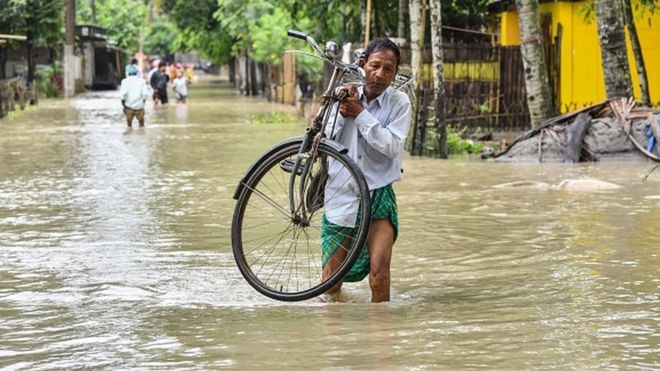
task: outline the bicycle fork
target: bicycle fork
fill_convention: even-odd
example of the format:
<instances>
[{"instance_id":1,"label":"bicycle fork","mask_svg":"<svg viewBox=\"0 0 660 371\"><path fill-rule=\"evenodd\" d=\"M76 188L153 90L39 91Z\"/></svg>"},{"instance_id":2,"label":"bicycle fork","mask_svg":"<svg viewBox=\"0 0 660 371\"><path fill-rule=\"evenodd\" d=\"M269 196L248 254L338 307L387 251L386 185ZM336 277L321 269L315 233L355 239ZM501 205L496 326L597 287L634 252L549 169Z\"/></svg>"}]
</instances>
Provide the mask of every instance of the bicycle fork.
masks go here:
<instances>
[{"instance_id":1,"label":"bicycle fork","mask_svg":"<svg viewBox=\"0 0 660 371\"><path fill-rule=\"evenodd\" d=\"M295 163L292 170L288 187L291 217L292 222L303 227L309 226L309 217L307 207L305 203L305 190L309 181L311 168L316 160L318 153L318 145L313 145L321 134L311 127L306 130L304 138L299 151L296 156ZM296 186L296 178L300 175L300 180L297 187ZM296 202L296 187L298 192L298 197Z\"/></svg>"}]
</instances>

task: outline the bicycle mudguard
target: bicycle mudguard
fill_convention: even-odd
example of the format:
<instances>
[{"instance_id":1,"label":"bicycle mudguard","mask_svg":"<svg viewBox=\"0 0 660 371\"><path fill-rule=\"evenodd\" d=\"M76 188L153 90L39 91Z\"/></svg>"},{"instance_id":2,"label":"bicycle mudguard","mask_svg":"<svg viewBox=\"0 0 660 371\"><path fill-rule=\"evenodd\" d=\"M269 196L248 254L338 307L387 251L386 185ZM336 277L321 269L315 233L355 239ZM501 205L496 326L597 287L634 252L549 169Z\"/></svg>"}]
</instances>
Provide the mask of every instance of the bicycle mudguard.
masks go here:
<instances>
[{"instance_id":1,"label":"bicycle mudguard","mask_svg":"<svg viewBox=\"0 0 660 371\"><path fill-rule=\"evenodd\" d=\"M270 157L284 148L291 146L293 144L301 145L304 139L304 136L297 136L285 140L273 146L256 159L250 166L238 184L233 195L234 199L237 201L244 187L245 182L251 177L256 170L258 166L262 161L262 159ZM348 149L341 144L327 138L321 138L321 144L332 148L341 153L347 153Z\"/></svg>"}]
</instances>

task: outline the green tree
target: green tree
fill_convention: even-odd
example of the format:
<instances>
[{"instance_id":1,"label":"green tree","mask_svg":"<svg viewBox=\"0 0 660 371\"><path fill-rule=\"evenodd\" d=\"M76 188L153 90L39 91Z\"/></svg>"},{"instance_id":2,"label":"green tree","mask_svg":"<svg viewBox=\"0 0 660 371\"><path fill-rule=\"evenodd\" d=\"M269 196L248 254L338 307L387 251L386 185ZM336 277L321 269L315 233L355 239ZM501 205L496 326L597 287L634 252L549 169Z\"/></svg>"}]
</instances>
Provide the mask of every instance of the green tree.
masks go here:
<instances>
[{"instance_id":1,"label":"green tree","mask_svg":"<svg viewBox=\"0 0 660 371\"><path fill-rule=\"evenodd\" d=\"M232 39L222 27L214 15L219 10L218 0L190 0L186 1L176 0L167 0L163 5L163 9L179 30L176 46L178 50L185 51L195 50L199 52L201 56L219 64L225 64L229 63L231 56Z\"/></svg>"},{"instance_id":2,"label":"green tree","mask_svg":"<svg viewBox=\"0 0 660 371\"><path fill-rule=\"evenodd\" d=\"M3 33L12 34L23 34L24 30L24 18L27 2L26 0L9 0L0 2L0 29ZM0 79L6 77L6 71L5 73L8 51L9 49L18 47L19 43L11 39L0 45Z\"/></svg>"},{"instance_id":3,"label":"green tree","mask_svg":"<svg viewBox=\"0 0 660 371\"><path fill-rule=\"evenodd\" d=\"M28 65L27 78L29 84L33 83L35 71L35 58L34 47L61 45L63 36L63 0L9 0L0 4L0 29L13 33L27 35L27 47L28 51L27 58ZM0 76L4 76L6 60L6 48L2 46L0 53ZM10 47L16 47L17 43L12 43Z\"/></svg>"},{"instance_id":4,"label":"green tree","mask_svg":"<svg viewBox=\"0 0 660 371\"><path fill-rule=\"evenodd\" d=\"M116 43L118 47L128 50L138 50L140 35L144 30L147 11L147 7L143 0L95 0L96 10L96 25L103 28L107 31L109 38ZM77 24L92 24L92 10L88 1L76 1L76 10Z\"/></svg>"},{"instance_id":5,"label":"green tree","mask_svg":"<svg viewBox=\"0 0 660 371\"><path fill-rule=\"evenodd\" d=\"M177 48L179 31L175 25L168 20L164 15L155 19L145 39L145 53L153 55L157 55L163 59L172 59L173 54L177 51Z\"/></svg>"}]
</instances>

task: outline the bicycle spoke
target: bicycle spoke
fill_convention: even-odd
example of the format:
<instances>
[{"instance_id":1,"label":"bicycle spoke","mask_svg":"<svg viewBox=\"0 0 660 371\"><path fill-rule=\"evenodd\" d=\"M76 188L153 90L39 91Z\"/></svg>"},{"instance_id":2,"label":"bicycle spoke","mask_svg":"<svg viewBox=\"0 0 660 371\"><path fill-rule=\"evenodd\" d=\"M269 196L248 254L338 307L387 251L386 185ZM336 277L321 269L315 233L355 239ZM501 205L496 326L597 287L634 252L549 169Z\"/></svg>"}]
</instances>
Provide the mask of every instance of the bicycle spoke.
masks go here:
<instances>
[{"instance_id":1,"label":"bicycle spoke","mask_svg":"<svg viewBox=\"0 0 660 371\"><path fill-rule=\"evenodd\" d=\"M243 182L244 186L245 186L255 194L259 196L265 201L270 204L277 210L287 217L290 217L290 212L279 205L275 203L276 202L262 192L261 191L251 187Z\"/></svg>"},{"instance_id":2,"label":"bicycle spoke","mask_svg":"<svg viewBox=\"0 0 660 371\"><path fill-rule=\"evenodd\" d=\"M280 235L280 237L275 244L274 244L269 248L269 252L266 256L266 259L259 269L256 273L257 277L261 271L272 255L273 252L277 246L282 240L286 234L290 231L291 228L287 227ZM263 257L259 257L251 264L250 265L251 267ZM257 247L251 251L254 251L260 247L265 245L268 241ZM293 227L293 224L291 224L290 227Z\"/></svg>"},{"instance_id":3,"label":"bicycle spoke","mask_svg":"<svg viewBox=\"0 0 660 371\"><path fill-rule=\"evenodd\" d=\"M330 281L334 282L350 268L348 262L357 258L356 242L363 243L369 228L355 215L366 212L360 203L356 209L347 208L343 200L368 200L368 191L363 181L356 180L357 171L354 164L347 162L346 157L331 149L320 147L318 158L313 161L303 162L305 177L294 175L281 167L284 160L295 161L300 146L293 145L262 162L248 182L243 184L247 192L238 200L244 204L236 206L241 213L238 225L234 221L232 233L239 233L238 237L233 237L240 247L234 249L234 253L243 255L237 257L237 262L248 281L266 295L283 300L298 300L316 295L326 290ZM343 257L336 271L328 276L323 276L323 270L321 246L323 242L321 231L322 220L328 215L356 221L349 224L354 227L338 228L335 237L340 242L330 247L341 250L338 255ZM321 179L318 174L329 166L324 160L333 164L333 176L327 180L328 187L319 191L313 189ZM292 202L288 184L296 181ZM292 204L301 212L292 215L289 209Z\"/></svg>"},{"instance_id":4,"label":"bicycle spoke","mask_svg":"<svg viewBox=\"0 0 660 371\"><path fill-rule=\"evenodd\" d=\"M270 281L270 278L277 270L282 263L282 262L287 260L288 258L289 253L291 249L293 243L292 241L289 245L289 247L286 251L286 253L283 260L280 260L275 267L271 272L271 273L266 280L266 282ZM279 277L278 275L278 280L275 282L280 282ZM295 227L294 229L294 238L295 236ZM292 239L295 240L295 239L296 238Z\"/></svg>"},{"instance_id":5,"label":"bicycle spoke","mask_svg":"<svg viewBox=\"0 0 660 371\"><path fill-rule=\"evenodd\" d=\"M266 226L271 225L275 223L279 223L283 221L286 222L290 222L290 218L288 219L280 219L272 221L266 222L260 224L254 225L248 227L244 227L243 230L248 230L265 227ZM262 219L272 219L272 217L265 217Z\"/></svg>"}]
</instances>

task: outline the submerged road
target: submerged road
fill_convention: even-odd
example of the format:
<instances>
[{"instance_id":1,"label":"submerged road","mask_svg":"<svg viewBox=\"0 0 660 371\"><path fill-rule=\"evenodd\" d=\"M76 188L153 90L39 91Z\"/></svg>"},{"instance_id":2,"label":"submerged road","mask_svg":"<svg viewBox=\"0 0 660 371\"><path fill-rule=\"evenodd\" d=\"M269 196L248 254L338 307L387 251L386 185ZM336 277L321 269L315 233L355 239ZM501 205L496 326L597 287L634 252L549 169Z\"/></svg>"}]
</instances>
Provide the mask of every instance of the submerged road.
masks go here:
<instances>
[{"instance_id":1,"label":"submerged road","mask_svg":"<svg viewBox=\"0 0 660 371\"><path fill-rule=\"evenodd\" d=\"M147 108L147 128L126 129L117 92L90 92L69 100L43 101L38 108L0 122L0 369L31 370L94 368L125 369L300 369L338 368L347 369L658 369L660 205L660 175L655 173L645 182L640 181L650 168L648 163L556 164L496 164L465 157L445 161L406 157L404 181L396 186L401 216L401 231L392 262L392 303L372 305L367 282L346 285L343 303L279 303L261 296L244 282L233 261L229 240L234 187L247 166L266 148L284 138L303 133L303 122L269 124L250 118L293 109L238 95L225 83L207 79L191 87L189 104ZM584 192L526 188L501 189L492 187L505 182L534 181L556 184L567 179L595 178L622 185L618 191Z\"/></svg>"}]
</instances>

